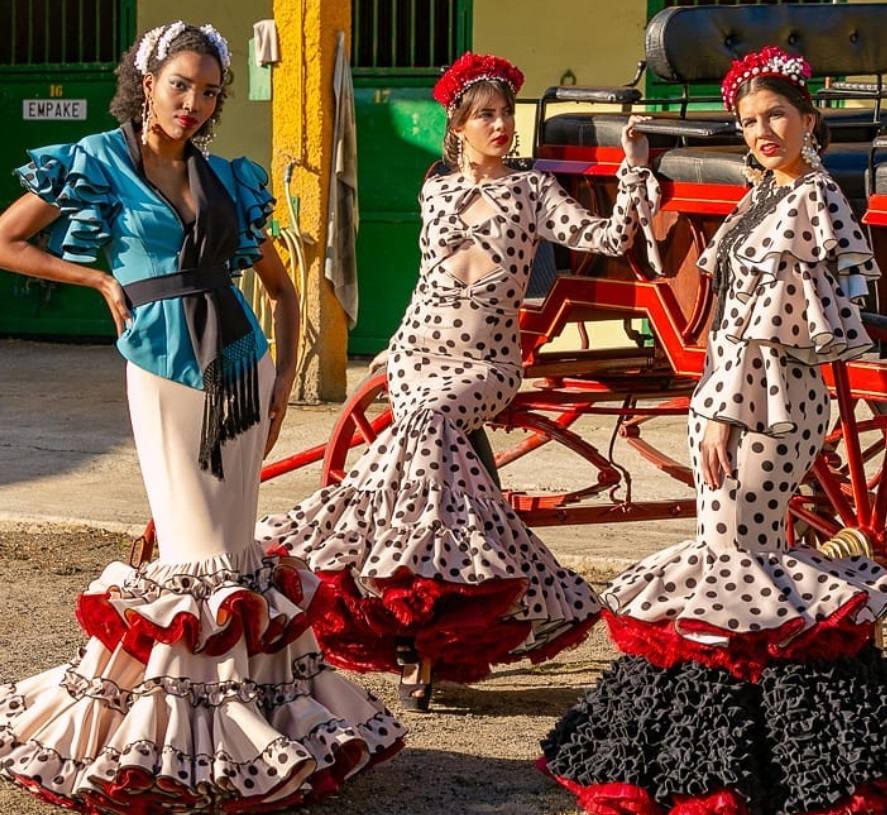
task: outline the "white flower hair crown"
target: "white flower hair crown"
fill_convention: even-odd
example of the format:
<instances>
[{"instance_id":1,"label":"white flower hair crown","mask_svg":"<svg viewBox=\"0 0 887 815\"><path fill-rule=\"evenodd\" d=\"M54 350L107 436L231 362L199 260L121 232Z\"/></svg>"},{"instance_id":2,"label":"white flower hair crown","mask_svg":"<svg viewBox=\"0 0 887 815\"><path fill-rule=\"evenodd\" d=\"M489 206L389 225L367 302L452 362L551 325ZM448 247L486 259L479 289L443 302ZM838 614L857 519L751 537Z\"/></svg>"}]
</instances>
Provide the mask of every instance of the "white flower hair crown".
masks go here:
<instances>
[{"instance_id":1,"label":"white flower hair crown","mask_svg":"<svg viewBox=\"0 0 887 815\"><path fill-rule=\"evenodd\" d=\"M136 69L143 75L148 73L148 66L152 56L162 62L168 55L171 44L187 27L186 23L180 20L167 25L160 26L146 32L139 44L134 61ZM229 71L231 59L227 40L210 24L206 24L200 27L200 31L205 35L215 50L222 66L224 75Z\"/></svg>"}]
</instances>

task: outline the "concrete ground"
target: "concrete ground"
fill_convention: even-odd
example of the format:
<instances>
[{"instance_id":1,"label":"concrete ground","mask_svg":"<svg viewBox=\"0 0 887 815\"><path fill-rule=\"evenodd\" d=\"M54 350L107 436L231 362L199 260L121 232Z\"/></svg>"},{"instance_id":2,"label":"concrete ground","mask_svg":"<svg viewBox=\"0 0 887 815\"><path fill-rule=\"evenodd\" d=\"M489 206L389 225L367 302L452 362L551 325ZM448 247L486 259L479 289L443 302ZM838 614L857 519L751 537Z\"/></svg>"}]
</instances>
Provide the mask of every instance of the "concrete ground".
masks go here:
<instances>
[{"instance_id":1,"label":"concrete ground","mask_svg":"<svg viewBox=\"0 0 887 815\"><path fill-rule=\"evenodd\" d=\"M5 340L0 347L0 521L32 521L84 525L138 536L149 514L131 435L124 390L124 363L111 346L77 346ZM568 563L589 559L626 563L692 534L693 520L671 520L653 523L541 528L538 533L557 556ZM503 485L530 491L575 489L594 480L588 466L563 449L549 445L502 470ZM327 440L339 411L339 405L291 406L278 444L269 459L279 459ZM617 441L613 458L632 473L635 500L675 497L692 500L692 491L656 471L622 441ZM264 484L260 496L260 513L287 508L319 487L319 463ZM655 420L644 434L680 462L687 460L685 419L678 417ZM613 425L610 418L586 418L573 427L606 454ZM355 362L348 368L351 388L365 375L365 362ZM502 449L516 442L515 434L495 433L493 446Z\"/></svg>"},{"instance_id":2,"label":"concrete ground","mask_svg":"<svg viewBox=\"0 0 887 815\"><path fill-rule=\"evenodd\" d=\"M72 658L83 639L72 614L73 601L108 561L126 556L128 537L139 534L149 514L133 447L124 395L123 364L113 348L0 341L0 684L30 676ZM430 715L404 713L398 702L395 678L383 674L351 676L380 696L409 727L408 746L394 760L346 784L339 795L311 809L312 815L388 815L394 811L419 815L582 815L566 792L531 768L542 737L616 655L599 625L583 645L537 667L525 662L497 668L490 679L477 685L439 688ZM632 560L693 533L692 519L653 523L544 528L537 531L561 561L579 571L597 587ZM504 486L530 491L575 488L594 479L586 467L562 450L542 449L502 471ZM340 407L291 407L274 459L326 441ZM614 458L633 472L635 499L693 498L690 490L665 478L617 442ZM261 494L261 511L286 508L318 487L319 464L265 484ZM677 418L663 421L646 435L678 460L686 460L684 421ZM0 815L40 815L52 810L15 788L0 784ZM584 420L576 429L606 452L612 427L609 420ZM364 376L364 363L355 363L349 372L352 386ZM492 444L500 449L517 441L497 433Z\"/></svg>"}]
</instances>

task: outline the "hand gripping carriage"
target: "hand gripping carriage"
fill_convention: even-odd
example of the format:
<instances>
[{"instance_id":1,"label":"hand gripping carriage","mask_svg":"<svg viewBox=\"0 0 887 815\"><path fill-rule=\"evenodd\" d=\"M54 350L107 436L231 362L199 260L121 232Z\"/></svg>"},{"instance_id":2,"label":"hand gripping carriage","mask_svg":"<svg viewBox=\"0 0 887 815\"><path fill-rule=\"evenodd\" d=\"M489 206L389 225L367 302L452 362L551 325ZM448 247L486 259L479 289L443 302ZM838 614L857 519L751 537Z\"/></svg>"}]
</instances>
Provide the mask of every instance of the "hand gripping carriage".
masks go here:
<instances>
[{"instance_id":1,"label":"hand gripping carriage","mask_svg":"<svg viewBox=\"0 0 887 815\"><path fill-rule=\"evenodd\" d=\"M644 60L630 85L612 88L555 87L538 100L534 158L536 168L556 173L564 186L591 211L608 215L615 197L615 171L623 157L619 137L629 113L639 105L676 101L645 99L636 87L645 69L680 88L677 112L659 113L641 127L648 132L655 167L663 189L663 205L654 225L666 272L660 279L652 276L640 245L621 258L590 256L541 245L520 320L526 386L491 424L493 428L526 431L521 442L495 456L500 469L550 443L562 445L589 463L587 484L559 494L506 490L508 499L530 526L654 520L695 515L693 500L634 500L630 472L575 431L581 416L613 416L615 433L655 467L681 483L692 485L691 468L654 447L641 433L657 417L686 414L691 393L704 368L705 340L714 305L713 282L694 265L713 232L746 191L742 159L746 150L730 113L690 109L691 103L720 101L690 94L691 83L717 83L733 59L770 43L804 52L818 78L874 74L875 82L830 81L816 94L833 134L823 162L861 218L881 268L887 268L887 144L882 75L887 72L887 2L861 5L802 5L723 7L672 7L655 16L647 28ZM834 553L868 551L887 561L887 364L876 351L859 361L830 364L824 372L838 411L821 453L789 507L789 542L803 538ZM344 405L329 441L264 467L263 481L322 460L322 484L340 481L352 450L370 442L391 422L391 411L379 403L387 388L383 373L367 378ZM591 348L586 323L622 319L635 346L617 349ZM887 348L887 283L883 278L870 295L864 322L873 340ZM622 105L623 113L570 113L546 116L546 107L554 101L607 102ZM578 350L552 350L552 342L572 326L580 338ZM151 556L153 529L148 525L137 560ZM639 317L648 321L649 337L630 327ZM834 107L849 100L862 107Z\"/></svg>"}]
</instances>

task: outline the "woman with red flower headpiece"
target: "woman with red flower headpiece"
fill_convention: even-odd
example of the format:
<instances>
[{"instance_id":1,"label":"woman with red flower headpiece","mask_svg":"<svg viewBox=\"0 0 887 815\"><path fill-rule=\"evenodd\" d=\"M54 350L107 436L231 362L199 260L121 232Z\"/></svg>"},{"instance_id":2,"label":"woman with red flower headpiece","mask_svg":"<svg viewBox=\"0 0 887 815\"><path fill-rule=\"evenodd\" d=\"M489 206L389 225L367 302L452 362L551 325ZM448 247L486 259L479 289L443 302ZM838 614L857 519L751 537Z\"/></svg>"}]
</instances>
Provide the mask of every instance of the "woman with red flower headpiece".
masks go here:
<instances>
[{"instance_id":1,"label":"woman with red flower headpiece","mask_svg":"<svg viewBox=\"0 0 887 815\"><path fill-rule=\"evenodd\" d=\"M697 264L715 277L719 295L704 372L690 404L690 448L697 489L697 537L652 555L613 580L603 595L611 636L624 654L544 740L542 767L576 795L582 807L595 815L883 815L887 810L887 667L872 643L874 624L887 608L887 577L882 567L864 556L831 559L813 548L787 548L784 524L789 502L822 445L829 417L829 396L817 365L856 357L871 347L857 307L879 270L853 213L819 158L828 133L806 87L811 68L803 59L771 46L734 63L723 84L725 106L736 114L749 151L747 162L754 185L717 232Z\"/></svg>"},{"instance_id":2,"label":"woman with red flower headpiece","mask_svg":"<svg viewBox=\"0 0 887 815\"><path fill-rule=\"evenodd\" d=\"M422 267L412 301L389 347L388 378L395 423L378 438L340 485L322 490L286 514L262 519L257 536L266 545L305 560L331 591L331 605L316 629L329 660L354 670L401 670L401 697L406 707L426 710L431 696L431 676L471 682L486 677L494 664L525 658L540 661L583 639L600 611L596 595L580 577L561 566L505 501L468 437L508 405L523 378L517 316L538 242L543 238L580 250L622 255L639 226L648 232L659 189L647 167L648 143L629 120L623 139L626 155L614 217L597 218L573 201L551 176L536 171L512 171L503 161L514 139L514 97L524 77L504 58L467 53L452 65L436 85L433 95L449 112L444 154L453 172L428 178L420 194Z\"/></svg>"}]
</instances>

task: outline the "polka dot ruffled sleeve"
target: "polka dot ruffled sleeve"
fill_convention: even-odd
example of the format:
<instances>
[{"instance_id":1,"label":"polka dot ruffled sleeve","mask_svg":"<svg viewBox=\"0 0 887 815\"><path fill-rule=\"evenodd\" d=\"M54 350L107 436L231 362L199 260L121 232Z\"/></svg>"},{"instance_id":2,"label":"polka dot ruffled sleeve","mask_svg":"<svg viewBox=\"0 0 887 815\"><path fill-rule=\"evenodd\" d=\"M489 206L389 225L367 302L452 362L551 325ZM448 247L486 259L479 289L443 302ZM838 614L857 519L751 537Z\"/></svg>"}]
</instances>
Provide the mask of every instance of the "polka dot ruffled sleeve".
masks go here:
<instances>
[{"instance_id":1,"label":"polka dot ruffled sleeve","mask_svg":"<svg viewBox=\"0 0 887 815\"><path fill-rule=\"evenodd\" d=\"M663 271L652 229L652 218L659 206L660 188L653 173L648 167L631 167L624 161L618 170L619 188L612 215L608 219L593 215L567 194L554 177L548 174L542 174L537 207L537 231L540 237L573 249L615 256L623 254L631 247L639 227L646 239L648 262L658 275Z\"/></svg>"},{"instance_id":2,"label":"polka dot ruffled sleeve","mask_svg":"<svg viewBox=\"0 0 887 815\"><path fill-rule=\"evenodd\" d=\"M792 406L786 379L816 375L811 366L856 357L870 348L871 342L862 324L859 308L867 292L867 282L881 275L856 218L836 183L827 174L815 173L802 177L761 222L742 238L720 262L729 264L730 281L720 323L714 327L704 376L694 396L694 409L702 415L744 426L751 430L776 435L793 430ZM742 221L742 214L719 231L698 262L701 269L714 273L718 262L718 246Z\"/></svg>"}]
</instances>

